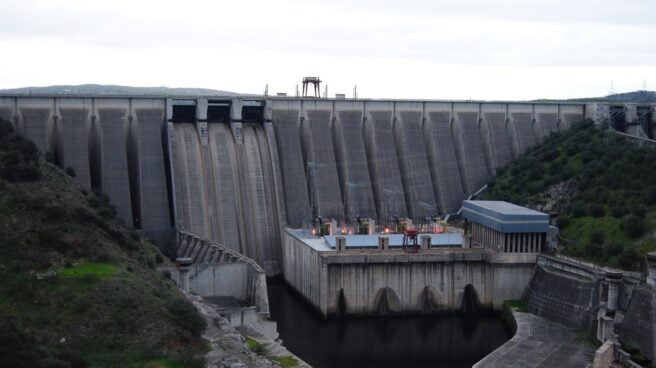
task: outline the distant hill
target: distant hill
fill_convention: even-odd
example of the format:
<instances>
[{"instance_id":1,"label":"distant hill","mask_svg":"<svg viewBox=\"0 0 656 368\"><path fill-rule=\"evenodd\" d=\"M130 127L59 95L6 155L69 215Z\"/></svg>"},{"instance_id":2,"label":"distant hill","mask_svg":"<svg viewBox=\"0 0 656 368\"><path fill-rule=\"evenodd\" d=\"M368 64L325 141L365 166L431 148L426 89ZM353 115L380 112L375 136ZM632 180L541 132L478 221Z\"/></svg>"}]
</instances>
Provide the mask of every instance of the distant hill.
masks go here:
<instances>
[{"instance_id":1,"label":"distant hill","mask_svg":"<svg viewBox=\"0 0 656 368\"><path fill-rule=\"evenodd\" d=\"M581 102L590 101L619 102L647 103L656 103L656 91L639 90L631 92L621 93L614 94L603 97L590 98L586 98L572 99L575 101L583 101Z\"/></svg>"},{"instance_id":2,"label":"distant hill","mask_svg":"<svg viewBox=\"0 0 656 368\"><path fill-rule=\"evenodd\" d=\"M61 85L41 87L25 87L0 90L0 95L13 95L17 94L21 95L40 94L65 95L83 95L87 94L98 95L108 95L123 96L127 95L170 96L209 96L213 95L230 96L240 95L238 93L219 90L200 88L182 88L158 87L138 87L114 85L84 84L82 85Z\"/></svg>"},{"instance_id":3,"label":"distant hill","mask_svg":"<svg viewBox=\"0 0 656 368\"><path fill-rule=\"evenodd\" d=\"M637 91L613 94L602 97L597 97L577 98L557 100L549 99L541 99L535 100L532 102L561 102L565 101L582 102L614 102L621 103L619 102L638 103L656 103L656 91L639 90Z\"/></svg>"}]
</instances>

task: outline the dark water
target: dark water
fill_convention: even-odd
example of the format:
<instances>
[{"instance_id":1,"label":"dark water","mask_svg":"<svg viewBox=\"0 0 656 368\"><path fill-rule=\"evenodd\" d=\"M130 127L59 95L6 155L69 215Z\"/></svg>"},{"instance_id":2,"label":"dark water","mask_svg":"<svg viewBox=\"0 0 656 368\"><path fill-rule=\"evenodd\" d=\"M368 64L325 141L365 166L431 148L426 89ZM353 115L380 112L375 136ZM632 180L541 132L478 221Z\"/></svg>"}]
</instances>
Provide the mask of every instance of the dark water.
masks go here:
<instances>
[{"instance_id":1,"label":"dark water","mask_svg":"<svg viewBox=\"0 0 656 368\"><path fill-rule=\"evenodd\" d=\"M278 330L285 346L315 368L388 368L447 368L470 367L510 338L512 333L496 313L489 312L467 317L458 314L426 316L372 317L356 317L324 319L284 284L276 283L268 285L271 316L278 324Z\"/></svg>"}]
</instances>

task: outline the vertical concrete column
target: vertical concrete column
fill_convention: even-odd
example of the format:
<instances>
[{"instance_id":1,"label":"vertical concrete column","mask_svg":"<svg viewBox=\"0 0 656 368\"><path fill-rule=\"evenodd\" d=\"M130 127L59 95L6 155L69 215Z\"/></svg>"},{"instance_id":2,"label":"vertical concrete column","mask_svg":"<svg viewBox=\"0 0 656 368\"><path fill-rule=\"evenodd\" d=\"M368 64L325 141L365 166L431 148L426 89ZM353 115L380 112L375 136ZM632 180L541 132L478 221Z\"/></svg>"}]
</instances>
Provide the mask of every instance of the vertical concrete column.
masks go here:
<instances>
[{"instance_id":1,"label":"vertical concrete column","mask_svg":"<svg viewBox=\"0 0 656 368\"><path fill-rule=\"evenodd\" d=\"M608 283L608 290L607 311L613 311L617 310L619 302L619 293L620 285L622 281L623 272L613 271L606 271L606 280Z\"/></svg>"},{"instance_id":2,"label":"vertical concrete column","mask_svg":"<svg viewBox=\"0 0 656 368\"><path fill-rule=\"evenodd\" d=\"M375 229L376 231L375 224L376 226L375 220L370 218L370 219L367 220L368 230L368 234L371 235L375 234Z\"/></svg>"},{"instance_id":3,"label":"vertical concrete column","mask_svg":"<svg viewBox=\"0 0 656 368\"><path fill-rule=\"evenodd\" d=\"M268 299L266 279L266 274L262 272L257 274L256 284L255 291L255 302L258 312L268 317L270 312ZM249 272L256 272L252 268Z\"/></svg>"},{"instance_id":4,"label":"vertical concrete column","mask_svg":"<svg viewBox=\"0 0 656 368\"><path fill-rule=\"evenodd\" d=\"M651 252L646 255L647 266L648 270L647 283L652 286L656 288L656 252Z\"/></svg>"},{"instance_id":5,"label":"vertical concrete column","mask_svg":"<svg viewBox=\"0 0 656 368\"><path fill-rule=\"evenodd\" d=\"M189 280L189 273L192 263L192 259L188 257L178 257L176 260L176 266L179 272L179 281L178 285L180 289L188 293L190 289Z\"/></svg>"},{"instance_id":6,"label":"vertical concrete column","mask_svg":"<svg viewBox=\"0 0 656 368\"><path fill-rule=\"evenodd\" d=\"M333 219L334 220L330 220L329 225L329 233L330 235L334 235L338 234L337 223L337 221Z\"/></svg>"},{"instance_id":7,"label":"vertical concrete column","mask_svg":"<svg viewBox=\"0 0 656 368\"><path fill-rule=\"evenodd\" d=\"M430 235L423 235L419 238L421 238L420 242L422 251L423 250L427 250L431 248L431 241L432 239Z\"/></svg>"},{"instance_id":8,"label":"vertical concrete column","mask_svg":"<svg viewBox=\"0 0 656 368\"><path fill-rule=\"evenodd\" d=\"M378 250L380 251L384 251L389 249L389 237L385 236L379 236L378 239Z\"/></svg>"},{"instance_id":9,"label":"vertical concrete column","mask_svg":"<svg viewBox=\"0 0 656 368\"><path fill-rule=\"evenodd\" d=\"M346 238L342 236L338 236L337 238L336 236L336 249L338 252L342 252L346 250Z\"/></svg>"}]
</instances>

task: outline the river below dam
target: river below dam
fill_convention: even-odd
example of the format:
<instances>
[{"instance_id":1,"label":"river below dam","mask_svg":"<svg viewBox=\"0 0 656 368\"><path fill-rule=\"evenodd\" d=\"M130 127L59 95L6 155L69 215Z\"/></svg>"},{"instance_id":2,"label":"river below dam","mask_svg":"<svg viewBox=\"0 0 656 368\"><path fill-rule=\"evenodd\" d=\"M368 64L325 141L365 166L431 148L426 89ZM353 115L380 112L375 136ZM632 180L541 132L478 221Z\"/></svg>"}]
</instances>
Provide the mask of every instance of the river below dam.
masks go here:
<instances>
[{"instance_id":1,"label":"river below dam","mask_svg":"<svg viewBox=\"0 0 656 368\"><path fill-rule=\"evenodd\" d=\"M289 350L315 368L447 368L468 368L511 338L512 332L496 312L486 311L472 315L454 314L399 316L342 317L325 319L289 287L280 281L268 284L271 319L275 320L283 343Z\"/></svg>"}]
</instances>

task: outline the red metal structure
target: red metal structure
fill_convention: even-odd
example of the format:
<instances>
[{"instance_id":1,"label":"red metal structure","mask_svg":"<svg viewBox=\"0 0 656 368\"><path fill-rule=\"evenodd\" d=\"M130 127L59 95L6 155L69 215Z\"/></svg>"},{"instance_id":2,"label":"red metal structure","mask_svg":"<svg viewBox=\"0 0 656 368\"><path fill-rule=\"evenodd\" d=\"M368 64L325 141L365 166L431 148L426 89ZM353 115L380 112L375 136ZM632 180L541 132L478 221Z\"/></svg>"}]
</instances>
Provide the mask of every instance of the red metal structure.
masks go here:
<instances>
[{"instance_id":1,"label":"red metal structure","mask_svg":"<svg viewBox=\"0 0 656 368\"><path fill-rule=\"evenodd\" d=\"M417 229L407 229L404 231L403 242L403 248L404 252L409 253L418 253L419 247L417 240Z\"/></svg>"}]
</instances>

